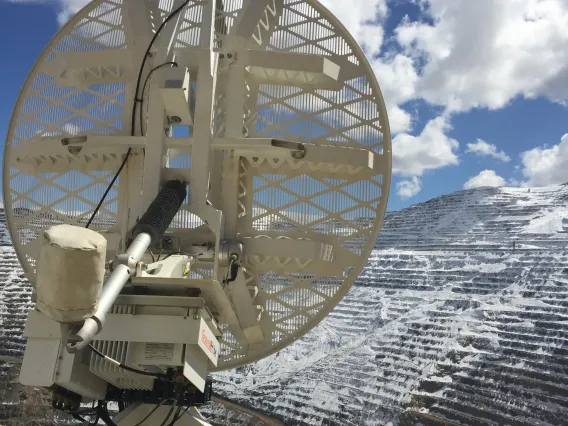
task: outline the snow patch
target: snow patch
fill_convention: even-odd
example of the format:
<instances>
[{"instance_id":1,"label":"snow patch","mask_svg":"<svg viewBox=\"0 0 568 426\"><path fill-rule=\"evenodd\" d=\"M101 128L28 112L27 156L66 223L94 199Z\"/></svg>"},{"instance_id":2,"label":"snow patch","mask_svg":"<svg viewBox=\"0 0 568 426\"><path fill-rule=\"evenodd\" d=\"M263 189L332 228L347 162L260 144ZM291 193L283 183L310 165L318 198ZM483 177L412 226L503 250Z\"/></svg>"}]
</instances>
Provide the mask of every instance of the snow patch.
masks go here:
<instances>
[{"instance_id":1,"label":"snow patch","mask_svg":"<svg viewBox=\"0 0 568 426\"><path fill-rule=\"evenodd\" d=\"M527 234L554 234L568 231L568 226L565 227L564 220L568 221L568 208L564 207L561 207L556 209L544 211L544 214L531 219L530 223L524 227L521 232Z\"/></svg>"},{"instance_id":2,"label":"snow patch","mask_svg":"<svg viewBox=\"0 0 568 426\"><path fill-rule=\"evenodd\" d=\"M467 264L459 269L465 271L474 271L484 273L498 273L502 272L507 269L507 265L503 263L490 264L488 263L482 263L480 264Z\"/></svg>"}]
</instances>

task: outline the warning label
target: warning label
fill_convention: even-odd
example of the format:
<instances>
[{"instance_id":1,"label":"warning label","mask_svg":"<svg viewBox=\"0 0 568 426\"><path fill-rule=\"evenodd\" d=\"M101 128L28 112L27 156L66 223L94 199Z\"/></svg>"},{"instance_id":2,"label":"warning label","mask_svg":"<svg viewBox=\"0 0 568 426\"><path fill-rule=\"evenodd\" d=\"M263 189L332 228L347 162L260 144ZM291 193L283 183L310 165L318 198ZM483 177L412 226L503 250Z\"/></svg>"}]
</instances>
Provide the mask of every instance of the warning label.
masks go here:
<instances>
[{"instance_id":1,"label":"warning label","mask_svg":"<svg viewBox=\"0 0 568 426\"><path fill-rule=\"evenodd\" d=\"M156 361L169 362L173 361L174 357L174 344L160 343L148 343L145 345L144 358L147 361Z\"/></svg>"}]
</instances>

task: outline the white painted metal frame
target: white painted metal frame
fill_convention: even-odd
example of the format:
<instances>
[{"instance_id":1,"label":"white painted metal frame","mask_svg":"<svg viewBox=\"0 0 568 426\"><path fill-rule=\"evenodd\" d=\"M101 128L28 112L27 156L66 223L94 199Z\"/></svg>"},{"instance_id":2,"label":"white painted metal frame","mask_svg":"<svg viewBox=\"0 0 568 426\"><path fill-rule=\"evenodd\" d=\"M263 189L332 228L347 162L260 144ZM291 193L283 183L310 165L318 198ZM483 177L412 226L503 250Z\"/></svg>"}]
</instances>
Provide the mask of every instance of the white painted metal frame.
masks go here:
<instances>
[{"instance_id":1,"label":"white painted metal frame","mask_svg":"<svg viewBox=\"0 0 568 426\"><path fill-rule=\"evenodd\" d=\"M95 346L98 342L116 344L134 343L138 345L143 343L185 345L184 366L184 374L199 390L204 391L207 374L218 365L220 346L215 334L202 314L192 315L171 315L175 308L170 306L162 315L140 313L128 306L126 310L118 308L112 313L107 315L105 326L100 333L95 336ZM100 399L104 398L105 384L92 375L101 370L95 363L100 362L103 367L114 369L106 376L109 380L125 374L120 368L98 358L91 356L91 371L79 363L73 367L75 359L83 356L82 351L78 355L65 353L62 342L66 341L65 328L39 311L31 310L28 314L24 335L28 340L20 381L25 385L51 387L55 382L69 389L69 384L76 386L73 390L79 394ZM148 381L147 387L151 390L153 382L151 378L141 377ZM75 377L73 381L64 374L77 376L77 370L81 373L79 378ZM119 362L125 362L127 355L123 353L124 359ZM80 387L75 381L81 380ZM138 375L126 372L132 376Z\"/></svg>"},{"instance_id":2,"label":"white painted metal frame","mask_svg":"<svg viewBox=\"0 0 568 426\"><path fill-rule=\"evenodd\" d=\"M119 238L113 250L124 250L128 233L153 199L163 181L174 178L189 181L189 197L169 230L185 246L211 244L219 251L222 239L239 240L244 244L243 266L233 287L222 284L227 272L216 257L192 263L191 277L170 277L172 284L201 289L207 303L214 304L223 333L219 370L256 361L289 345L312 328L332 310L354 283L375 243L386 210L391 176L391 142L386 110L377 81L361 49L336 18L315 0L225 0L223 9L216 9L216 0L192 0L176 20L167 25L149 59L144 76L154 67L171 60L188 69L194 86L193 119L189 137L174 137L163 130L169 125L162 92L164 73L155 72L145 97L146 135L129 136L135 79L152 32L181 0L164 3L156 0L96 0L85 8L62 29L38 60L19 98L8 132L4 161L4 199L14 244L28 277L33 281L41 231L55 223L85 224L129 147L133 150L125 170L109 195L93 226ZM153 278L138 276L133 281L147 282Z\"/></svg>"}]
</instances>

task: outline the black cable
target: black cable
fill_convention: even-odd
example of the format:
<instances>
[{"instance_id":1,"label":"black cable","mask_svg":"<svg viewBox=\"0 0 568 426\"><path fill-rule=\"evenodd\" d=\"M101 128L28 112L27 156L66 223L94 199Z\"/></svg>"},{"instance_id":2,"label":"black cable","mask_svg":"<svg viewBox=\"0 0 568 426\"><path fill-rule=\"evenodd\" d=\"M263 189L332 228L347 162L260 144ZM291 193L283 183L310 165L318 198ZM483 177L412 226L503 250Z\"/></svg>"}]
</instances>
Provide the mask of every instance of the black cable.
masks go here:
<instances>
[{"instance_id":1,"label":"black cable","mask_svg":"<svg viewBox=\"0 0 568 426\"><path fill-rule=\"evenodd\" d=\"M180 413L178 412L177 416L176 416L168 426L174 426L177 421L181 419L189 409L191 407L188 405L184 410L184 411Z\"/></svg>"},{"instance_id":2,"label":"black cable","mask_svg":"<svg viewBox=\"0 0 568 426\"><path fill-rule=\"evenodd\" d=\"M154 377L161 380L167 380L167 377L165 375L157 373L153 373L140 370L129 367L105 355L101 352L96 349L93 345L89 345L89 348L98 356L108 361L125 370L142 375Z\"/></svg>"},{"instance_id":3,"label":"black cable","mask_svg":"<svg viewBox=\"0 0 568 426\"><path fill-rule=\"evenodd\" d=\"M107 403L104 401L99 401L98 409L100 418L107 426L118 426L111 418L109 413L108 412Z\"/></svg>"},{"instance_id":4,"label":"black cable","mask_svg":"<svg viewBox=\"0 0 568 426\"><path fill-rule=\"evenodd\" d=\"M175 255L181 255L185 253L179 252L173 252L175 253L171 253L165 256L162 260L163 261Z\"/></svg>"},{"instance_id":5,"label":"black cable","mask_svg":"<svg viewBox=\"0 0 568 426\"><path fill-rule=\"evenodd\" d=\"M190 0L186 0L180 7L172 12L164 21L156 31L145 53L139 72L136 88L134 95L134 99L132 111L131 136L135 136L135 131L136 111L139 101L138 96L143 73L148 58L153 45L161 32L167 23L187 6ZM108 187L88 222L85 228L89 228L104 202L109 193L128 161L129 157L132 152L132 148L129 148L123 162Z\"/></svg>"},{"instance_id":6,"label":"black cable","mask_svg":"<svg viewBox=\"0 0 568 426\"><path fill-rule=\"evenodd\" d=\"M91 424L91 423L87 421L87 420L80 416L76 413L71 413L72 417L77 420L82 422L83 423L88 425Z\"/></svg>"},{"instance_id":7,"label":"black cable","mask_svg":"<svg viewBox=\"0 0 568 426\"><path fill-rule=\"evenodd\" d=\"M69 412L72 416L78 420L88 424L89 425L93 425L97 424L98 418L98 407L95 407L93 402L93 407L89 408L72 411ZM97 416L96 420L92 423L88 422L83 416L85 416L85 415L89 416L90 415L97 415Z\"/></svg>"},{"instance_id":8,"label":"black cable","mask_svg":"<svg viewBox=\"0 0 568 426\"><path fill-rule=\"evenodd\" d=\"M174 17L184 8L189 4L190 0L186 0L183 4L171 13L164 21L157 30L152 39L147 49L142 62L137 81L133 111L132 115L131 132L131 136L135 136L136 107L140 100L138 96L143 73L147 59L149 56L151 49L153 45L160 33L168 22Z\"/></svg>"},{"instance_id":9,"label":"black cable","mask_svg":"<svg viewBox=\"0 0 568 426\"><path fill-rule=\"evenodd\" d=\"M97 425L100 417L98 413L95 414L97 414L95 420L92 422L91 422L87 420L83 417L76 413L72 412L73 413L70 413L73 418L83 423L84 425L89 426L93 426Z\"/></svg>"},{"instance_id":10,"label":"black cable","mask_svg":"<svg viewBox=\"0 0 568 426\"><path fill-rule=\"evenodd\" d=\"M97 410L96 408L92 409L86 409L74 411L70 412L73 413L81 415L91 415L96 414Z\"/></svg>"},{"instance_id":11,"label":"black cable","mask_svg":"<svg viewBox=\"0 0 568 426\"><path fill-rule=\"evenodd\" d=\"M89 423L90 426L93 426L98 425L99 419L100 419L100 415L97 411L95 419L92 423Z\"/></svg>"},{"instance_id":12,"label":"black cable","mask_svg":"<svg viewBox=\"0 0 568 426\"><path fill-rule=\"evenodd\" d=\"M181 416L180 417L180 413L183 408L184 407L180 405L177 409L176 413L175 413L173 418L171 422L167 425L170 426L174 426L177 421L178 421Z\"/></svg>"},{"instance_id":13,"label":"black cable","mask_svg":"<svg viewBox=\"0 0 568 426\"><path fill-rule=\"evenodd\" d=\"M206 251L203 252L195 255L184 252L174 252L169 254L165 256L162 260L163 261L175 255L185 255L193 257L198 257L202 256L206 254L211 250L212 246L209 246Z\"/></svg>"},{"instance_id":14,"label":"black cable","mask_svg":"<svg viewBox=\"0 0 568 426\"><path fill-rule=\"evenodd\" d=\"M227 276L223 283L224 284L229 284L235 281L236 281L238 274L239 266L240 265L236 263L238 259L236 256L231 256L230 262L229 264Z\"/></svg>"},{"instance_id":15,"label":"black cable","mask_svg":"<svg viewBox=\"0 0 568 426\"><path fill-rule=\"evenodd\" d=\"M159 425L161 426L165 426L167 422L172 414L176 407L177 399L176 402L172 406L163 422Z\"/></svg>"},{"instance_id":16,"label":"black cable","mask_svg":"<svg viewBox=\"0 0 568 426\"><path fill-rule=\"evenodd\" d=\"M148 83L150 79L154 72L166 66L171 65L174 67L178 67L178 64L175 62L166 62L152 69L147 76L145 80L140 98L139 116L140 134L142 136L146 135L145 134L143 127L144 102L146 89Z\"/></svg>"},{"instance_id":17,"label":"black cable","mask_svg":"<svg viewBox=\"0 0 568 426\"><path fill-rule=\"evenodd\" d=\"M81 421L84 425L88 426L92 426L97 425L100 418L99 411L88 414L91 416L95 416L94 420L90 421L89 421L82 416L80 416L76 413L71 413L72 416L77 420Z\"/></svg>"},{"instance_id":18,"label":"black cable","mask_svg":"<svg viewBox=\"0 0 568 426\"><path fill-rule=\"evenodd\" d=\"M167 423L170 417L176 408L179 401L183 393L183 388L181 385L177 385L179 386L179 391L178 391L173 404L166 417L162 423L161 422L160 426L166 426ZM175 415L172 419L173 420L175 419Z\"/></svg>"},{"instance_id":19,"label":"black cable","mask_svg":"<svg viewBox=\"0 0 568 426\"><path fill-rule=\"evenodd\" d=\"M134 426L138 426L142 425L142 423L149 419L164 403L165 401L165 399L164 399L152 410L150 412L147 416Z\"/></svg>"},{"instance_id":20,"label":"black cable","mask_svg":"<svg viewBox=\"0 0 568 426\"><path fill-rule=\"evenodd\" d=\"M104 202L108 194L114 185L119 176L126 165L129 157L132 151L132 148L129 148L121 165L117 172L110 183L100 201L95 209L86 226L86 228L89 228L98 213Z\"/></svg>"}]
</instances>

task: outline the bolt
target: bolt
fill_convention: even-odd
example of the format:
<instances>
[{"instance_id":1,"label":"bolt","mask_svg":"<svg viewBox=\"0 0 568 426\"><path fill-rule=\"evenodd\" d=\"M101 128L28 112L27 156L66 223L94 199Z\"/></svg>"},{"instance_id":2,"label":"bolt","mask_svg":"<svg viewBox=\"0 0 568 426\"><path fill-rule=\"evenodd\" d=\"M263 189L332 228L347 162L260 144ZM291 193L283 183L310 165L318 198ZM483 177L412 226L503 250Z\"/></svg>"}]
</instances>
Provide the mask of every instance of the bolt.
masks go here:
<instances>
[{"instance_id":1,"label":"bolt","mask_svg":"<svg viewBox=\"0 0 568 426\"><path fill-rule=\"evenodd\" d=\"M70 154L75 155L79 154L82 150L82 147L71 147L68 149Z\"/></svg>"},{"instance_id":2,"label":"bolt","mask_svg":"<svg viewBox=\"0 0 568 426\"><path fill-rule=\"evenodd\" d=\"M304 145L300 144L298 144L298 150L291 153L292 157L297 160L301 160L301 159L305 158L306 154L306 149Z\"/></svg>"},{"instance_id":3,"label":"bolt","mask_svg":"<svg viewBox=\"0 0 568 426\"><path fill-rule=\"evenodd\" d=\"M182 119L178 116L175 116L171 117L171 122L174 123L181 123L182 121Z\"/></svg>"},{"instance_id":4,"label":"bolt","mask_svg":"<svg viewBox=\"0 0 568 426\"><path fill-rule=\"evenodd\" d=\"M227 53L227 58L231 59L233 55L230 53L228 55Z\"/></svg>"},{"instance_id":5,"label":"bolt","mask_svg":"<svg viewBox=\"0 0 568 426\"><path fill-rule=\"evenodd\" d=\"M224 59L225 55L223 54L221 54L219 55L220 59Z\"/></svg>"}]
</instances>

